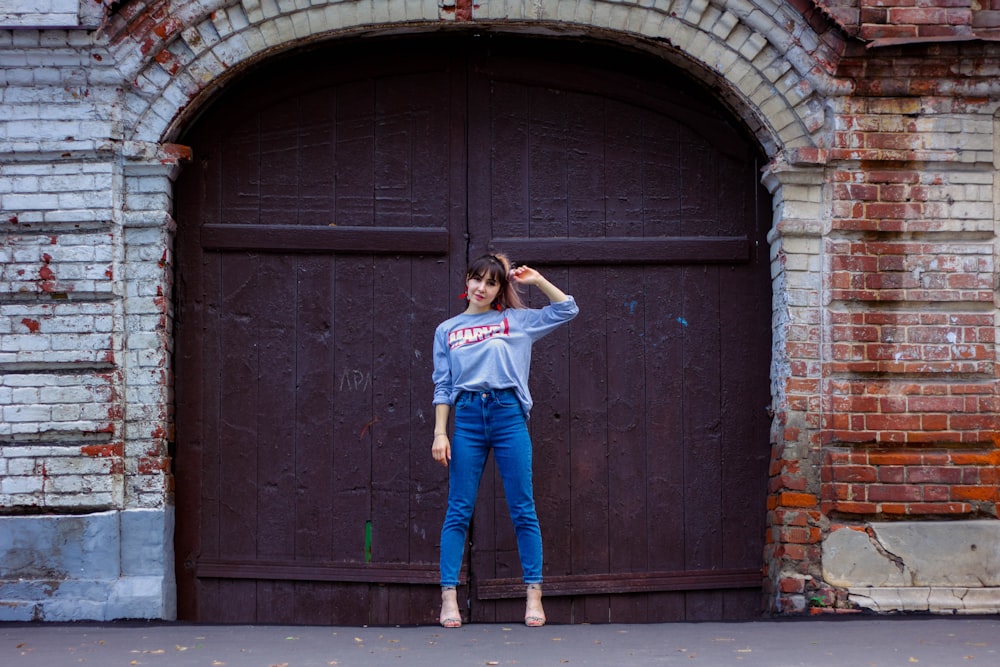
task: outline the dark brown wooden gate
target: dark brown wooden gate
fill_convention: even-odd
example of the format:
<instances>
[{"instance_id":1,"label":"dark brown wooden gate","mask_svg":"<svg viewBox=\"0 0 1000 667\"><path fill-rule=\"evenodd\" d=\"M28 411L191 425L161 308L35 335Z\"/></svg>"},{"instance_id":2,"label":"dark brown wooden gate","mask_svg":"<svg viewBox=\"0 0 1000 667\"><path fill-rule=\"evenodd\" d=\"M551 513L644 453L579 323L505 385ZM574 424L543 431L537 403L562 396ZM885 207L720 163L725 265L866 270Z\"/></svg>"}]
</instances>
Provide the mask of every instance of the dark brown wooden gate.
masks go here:
<instances>
[{"instance_id":1,"label":"dark brown wooden gate","mask_svg":"<svg viewBox=\"0 0 1000 667\"><path fill-rule=\"evenodd\" d=\"M400 624L434 622L437 609L437 543L446 494L446 473L430 460L431 337L435 324L458 310L466 257L497 249L539 267L580 301L581 316L537 345L532 378L537 500L545 539L547 612L557 623L751 618L759 613L768 449L770 306L766 230L770 203L758 184L757 154L717 104L669 68L640 56L570 42L442 36L318 50L268 66L232 88L186 136L196 155L177 186L176 454L179 606L182 619L225 622ZM465 580L473 619L510 622L524 614L516 548L499 483L487 473L474 521Z\"/></svg>"}]
</instances>

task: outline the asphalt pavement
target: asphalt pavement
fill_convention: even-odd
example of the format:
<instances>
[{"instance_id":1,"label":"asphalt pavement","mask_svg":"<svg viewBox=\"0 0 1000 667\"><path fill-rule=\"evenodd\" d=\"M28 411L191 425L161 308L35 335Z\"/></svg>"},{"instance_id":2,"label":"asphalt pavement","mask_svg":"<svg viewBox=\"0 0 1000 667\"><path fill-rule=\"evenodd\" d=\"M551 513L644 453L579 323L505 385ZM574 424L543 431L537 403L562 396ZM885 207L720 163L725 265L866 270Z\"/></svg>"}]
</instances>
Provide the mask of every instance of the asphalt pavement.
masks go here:
<instances>
[{"instance_id":1,"label":"asphalt pavement","mask_svg":"<svg viewBox=\"0 0 1000 667\"><path fill-rule=\"evenodd\" d=\"M272 667L340 666L345 667L467 667L498 666L623 667L655 665L770 667L798 666L905 667L1000 667L1000 616L980 617L949 616L831 616L734 623L713 622L636 625L549 625L537 629L511 624L469 624L452 631L433 626L402 627L228 626L157 622L68 623L0 623L0 667L57 667L73 665L126 666Z\"/></svg>"}]
</instances>

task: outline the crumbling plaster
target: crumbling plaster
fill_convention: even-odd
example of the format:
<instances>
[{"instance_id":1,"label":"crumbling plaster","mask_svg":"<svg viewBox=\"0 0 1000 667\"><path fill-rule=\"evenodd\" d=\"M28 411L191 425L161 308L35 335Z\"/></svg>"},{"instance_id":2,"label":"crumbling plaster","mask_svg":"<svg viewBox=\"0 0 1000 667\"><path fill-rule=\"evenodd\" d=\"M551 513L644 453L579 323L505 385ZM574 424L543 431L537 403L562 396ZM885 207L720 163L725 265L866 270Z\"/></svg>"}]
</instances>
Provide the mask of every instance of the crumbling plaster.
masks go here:
<instances>
[{"instance_id":1,"label":"crumbling plaster","mask_svg":"<svg viewBox=\"0 0 1000 667\"><path fill-rule=\"evenodd\" d=\"M866 524L863 530L846 528L830 532L823 544L822 570L825 583L848 590L850 601L861 607L881 612L894 611L952 611L956 613L1000 613L1000 523L979 521L955 521L951 522L874 522Z\"/></svg>"}]
</instances>

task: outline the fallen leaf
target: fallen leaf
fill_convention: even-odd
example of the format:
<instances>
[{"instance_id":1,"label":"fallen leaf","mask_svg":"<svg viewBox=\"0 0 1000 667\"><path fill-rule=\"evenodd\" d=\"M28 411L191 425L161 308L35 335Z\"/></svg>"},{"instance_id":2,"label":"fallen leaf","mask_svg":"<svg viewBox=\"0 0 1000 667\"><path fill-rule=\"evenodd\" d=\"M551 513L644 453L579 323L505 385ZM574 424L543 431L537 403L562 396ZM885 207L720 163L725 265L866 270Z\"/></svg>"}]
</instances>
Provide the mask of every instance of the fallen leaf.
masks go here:
<instances>
[{"instance_id":1,"label":"fallen leaf","mask_svg":"<svg viewBox=\"0 0 1000 667\"><path fill-rule=\"evenodd\" d=\"M919 662L919 660L913 657L909 657L908 661L911 663L915 663Z\"/></svg>"},{"instance_id":2,"label":"fallen leaf","mask_svg":"<svg viewBox=\"0 0 1000 667\"><path fill-rule=\"evenodd\" d=\"M493 666L501 664L498 662L500 661L488 661L484 664L488 665Z\"/></svg>"},{"instance_id":3,"label":"fallen leaf","mask_svg":"<svg viewBox=\"0 0 1000 667\"><path fill-rule=\"evenodd\" d=\"M214 659L212 663L213 667L222 667L226 665L226 663L222 661L215 660Z\"/></svg>"}]
</instances>

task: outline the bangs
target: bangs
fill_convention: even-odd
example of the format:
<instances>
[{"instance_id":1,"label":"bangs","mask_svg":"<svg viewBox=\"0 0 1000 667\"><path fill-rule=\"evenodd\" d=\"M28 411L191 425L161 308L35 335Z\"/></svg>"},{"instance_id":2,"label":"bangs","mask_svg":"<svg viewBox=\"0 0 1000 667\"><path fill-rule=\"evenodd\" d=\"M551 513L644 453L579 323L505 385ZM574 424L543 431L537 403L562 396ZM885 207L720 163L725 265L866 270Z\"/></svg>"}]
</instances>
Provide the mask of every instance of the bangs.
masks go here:
<instances>
[{"instance_id":1,"label":"bangs","mask_svg":"<svg viewBox=\"0 0 1000 667\"><path fill-rule=\"evenodd\" d=\"M479 258L471 263L468 269L468 276L480 279L491 279L496 281L501 284L505 284L507 273L506 269L499 259L491 255L487 255Z\"/></svg>"}]
</instances>

